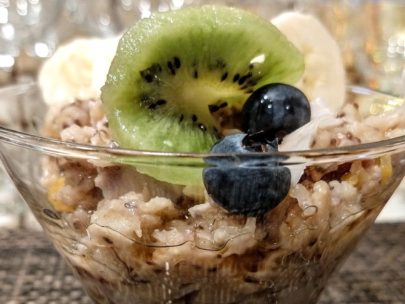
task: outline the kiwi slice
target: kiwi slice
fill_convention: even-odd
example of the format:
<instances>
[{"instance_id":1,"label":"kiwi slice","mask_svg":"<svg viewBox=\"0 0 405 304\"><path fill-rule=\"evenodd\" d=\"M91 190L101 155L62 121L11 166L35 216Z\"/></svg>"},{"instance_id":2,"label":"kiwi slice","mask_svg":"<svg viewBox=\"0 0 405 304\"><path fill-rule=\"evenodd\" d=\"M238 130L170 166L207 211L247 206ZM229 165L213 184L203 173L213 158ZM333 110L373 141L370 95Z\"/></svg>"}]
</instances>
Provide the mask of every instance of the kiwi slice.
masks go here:
<instances>
[{"instance_id":1,"label":"kiwi slice","mask_svg":"<svg viewBox=\"0 0 405 304\"><path fill-rule=\"evenodd\" d=\"M109 70L106 83L102 89L102 98L113 136L122 147L143 150L150 150L166 152L207 152L218 139L218 132L221 128L221 121L215 113L228 108L233 113L239 111L250 94L257 88L272 82L295 83L302 74L304 67L303 55L268 21L243 10L219 6L204 6L199 8L189 8L176 11L155 14L150 18L141 20L125 33L119 43L116 55Z\"/></svg>"}]
</instances>

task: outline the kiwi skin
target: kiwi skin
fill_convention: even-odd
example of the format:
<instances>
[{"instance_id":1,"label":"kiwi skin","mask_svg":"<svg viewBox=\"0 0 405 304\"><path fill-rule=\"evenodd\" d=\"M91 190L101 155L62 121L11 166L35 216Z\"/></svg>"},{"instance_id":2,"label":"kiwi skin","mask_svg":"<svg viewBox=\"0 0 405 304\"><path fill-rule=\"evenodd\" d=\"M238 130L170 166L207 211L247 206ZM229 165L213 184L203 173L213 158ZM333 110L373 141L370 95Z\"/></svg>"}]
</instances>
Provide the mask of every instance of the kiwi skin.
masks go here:
<instances>
[{"instance_id":1,"label":"kiwi skin","mask_svg":"<svg viewBox=\"0 0 405 304\"><path fill-rule=\"evenodd\" d=\"M239 112L249 95L257 88L272 82L294 83L301 77L304 67L303 56L270 22L248 12L233 8L218 6L205 6L198 8L189 8L176 11L154 14L150 19L142 19L124 34L118 46L117 52L109 71L106 83L102 89L102 98L113 136L121 147L143 150L166 152L207 152L219 137L227 117ZM187 175L174 181L162 171L158 178L175 183L189 184ZM144 172L153 175L150 168Z\"/></svg>"}]
</instances>

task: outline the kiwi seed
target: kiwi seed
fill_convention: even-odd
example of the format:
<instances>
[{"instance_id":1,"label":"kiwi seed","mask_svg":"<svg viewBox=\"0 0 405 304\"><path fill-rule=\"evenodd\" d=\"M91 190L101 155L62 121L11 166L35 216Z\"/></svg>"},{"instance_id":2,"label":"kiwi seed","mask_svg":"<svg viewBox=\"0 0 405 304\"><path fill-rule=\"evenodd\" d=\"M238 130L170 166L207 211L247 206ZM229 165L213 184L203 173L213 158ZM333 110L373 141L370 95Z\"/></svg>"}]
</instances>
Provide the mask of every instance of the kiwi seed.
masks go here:
<instances>
[{"instance_id":1,"label":"kiwi seed","mask_svg":"<svg viewBox=\"0 0 405 304\"><path fill-rule=\"evenodd\" d=\"M247 80L253 76L253 75L250 71L249 73L243 76L239 79L238 84L240 85L244 84Z\"/></svg>"},{"instance_id":2,"label":"kiwi seed","mask_svg":"<svg viewBox=\"0 0 405 304\"><path fill-rule=\"evenodd\" d=\"M160 66L161 65L156 63L144 70L140 71L140 74L143 79L148 83L152 83L157 77L158 74L162 72L162 67Z\"/></svg>"},{"instance_id":3,"label":"kiwi seed","mask_svg":"<svg viewBox=\"0 0 405 304\"><path fill-rule=\"evenodd\" d=\"M164 100L159 100L155 103L153 103L148 106L148 108L153 110L154 109L155 109L160 106L165 105L167 102Z\"/></svg>"},{"instance_id":4,"label":"kiwi seed","mask_svg":"<svg viewBox=\"0 0 405 304\"><path fill-rule=\"evenodd\" d=\"M208 106L210 113L214 113L218 111L220 109L217 105L213 104L212 104L208 105Z\"/></svg>"},{"instance_id":5,"label":"kiwi seed","mask_svg":"<svg viewBox=\"0 0 405 304\"><path fill-rule=\"evenodd\" d=\"M178 57L174 57L174 65L176 69L179 69L181 66L181 62L179 58Z\"/></svg>"},{"instance_id":6,"label":"kiwi seed","mask_svg":"<svg viewBox=\"0 0 405 304\"><path fill-rule=\"evenodd\" d=\"M175 75L176 74L175 69L171 61L168 61L167 65L172 75Z\"/></svg>"}]
</instances>

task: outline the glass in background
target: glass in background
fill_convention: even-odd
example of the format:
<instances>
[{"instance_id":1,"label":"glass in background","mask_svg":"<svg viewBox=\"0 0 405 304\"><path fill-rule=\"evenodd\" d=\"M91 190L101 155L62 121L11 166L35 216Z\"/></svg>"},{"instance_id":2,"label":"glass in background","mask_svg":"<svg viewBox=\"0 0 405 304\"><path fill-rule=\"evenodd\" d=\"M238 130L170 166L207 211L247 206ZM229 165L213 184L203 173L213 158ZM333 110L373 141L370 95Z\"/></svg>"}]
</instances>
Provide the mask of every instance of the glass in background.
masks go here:
<instances>
[{"instance_id":1,"label":"glass in background","mask_svg":"<svg viewBox=\"0 0 405 304\"><path fill-rule=\"evenodd\" d=\"M327 24L340 43L346 63L353 77L351 81L362 83L372 88L381 90L392 94L405 96L405 1L395 0L343 0L321 1L312 0L312 10L317 12L318 16ZM335 20L334 24L329 20Z\"/></svg>"},{"instance_id":2,"label":"glass in background","mask_svg":"<svg viewBox=\"0 0 405 304\"><path fill-rule=\"evenodd\" d=\"M297 10L314 14L325 24L336 38L342 50L349 77L348 82L361 84L390 93L405 96L405 1L401 0L311 0L281 1L286 6Z\"/></svg>"},{"instance_id":3,"label":"glass in background","mask_svg":"<svg viewBox=\"0 0 405 304\"><path fill-rule=\"evenodd\" d=\"M6 173L4 168L2 164L0 164L0 228L24 228L26 223L26 216L28 213L28 209L25 203L23 203L12 182L10 178ZM0 123L4 125L4 122L9 121L10 117L14 120L16 116L8 111L4 107L0 107ZM3 99L7 99L10 97L6 95L0 97L0 104L5 102Z\"/></svg>"},{"instance_id":4,"label":"glass in background","mask_svg":"<svg viewBox=\"0 0 405 304\"><path fill-rule=\"evenodd\" d=\"M58 42L57 26L55 26L63 9L64 0L0 0L0 84L15 81L17 72L17 60L23 53L29 57L39 59L49 57L55 49ZM25 68L29 68L29 65L35 65L31 68L36 69L35 62L25 62Z\"/></svg>"},{"instance_id":5,"label":"glass in background","mask_svg":"<svg viewBox=\"0 0 405 304\"><path fill-rule=\"evenodd\" d=\"M68 19L75 27L73 31L75 36L79 35L82 36L91 36L104 37L114 35L122 31L121 21L117 14L117 8L119 5L120 1L114 0L88 0L84 1L80 0L66 0L65 11L67 13Z\"/></svg>"},{"instance_id":6,"label":"glass in background","mask_svg":"<svg viewBox=\"0 0 405 304\"><path fill-rule=\"evenodd\" d=\"M6 175L3 165L0 165L0 228L25 228L25 216L28 211L24 203L22 203L21 199L15 190L14 186Z\"/></svg>"},{"instance_id":7,"label":"glass in background","mask_svg":"<svg viewBox=\"0 0 405 304\"><path fill-rule=\"evenodd\" d=\"M58 41L57 23L64 4L64 0L0 0L0 85L16 82L26 82L28 77L20 75L18 69L22 64L25 71L36 70L41 59L48 57L54 52ZM3 167L1 165L0 170L0 227L17 228L22 228L26 226L27 207L23 204L20 197L16 192L10 180L5 174ZM0 121L7 114L0 107ZM22 57L24 62L18 62Z\"/></svg>"},{"instance_id":8,"label":"glass in background","mask_svg":"<svg viewBox=\"0 0 405 304\"><path fill-rule=\"evenodd\" d=\"M294 7L298 1L275 0L271 1L265 0L89 0L85 1L77 0L66 0L66 8L73 22L77 24L77 30L85 35L105 37L118 34L124 31L138 20L142 18L146 18L150 16L152 12L162 12L170 10L174 10L189 6L199 6L205 4L218 4L242 7L265 17L269 18L284 10Z\"/></svg>"},{"instance_id":9,"label":"glass in background","mask_svg":"<svg viewBox=\"0 0 405 304\"><path fill-rule=\"evenodd\" d=\"M362 42L362 52L358 52L356 57L359 71L363 73L366 80L370 86L379 88L392 93L405 96L405 1L364 1L361 14L362 21L360 25L360 32L364 38Z\"/></svg>"},{"instance_id":10,"label":"glass in background","mask_svg":"<svg viewBox=\"0 0 405 304\"><path fill-rule=\"evenodd\" d=\"M198 2L194 0L89 0L85 1L77 0L66 0L66 9L72 20L77 26L77 32L90 36L106 37L118 34L124 31L138 20L142 18L146 18L150 16L152 12L176 9Z\"/></svg>"}]
</instances>

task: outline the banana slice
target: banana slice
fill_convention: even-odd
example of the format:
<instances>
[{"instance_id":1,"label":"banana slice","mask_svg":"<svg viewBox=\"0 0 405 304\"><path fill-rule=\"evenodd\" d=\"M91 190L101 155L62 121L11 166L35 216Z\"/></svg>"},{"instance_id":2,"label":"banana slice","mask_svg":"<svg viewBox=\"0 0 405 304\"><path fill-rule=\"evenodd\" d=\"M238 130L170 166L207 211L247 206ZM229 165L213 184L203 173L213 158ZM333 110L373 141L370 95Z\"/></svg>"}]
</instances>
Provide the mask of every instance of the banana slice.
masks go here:
<instances>
[{"instance_id":1,"label":"banana slice","mask_svg":"<svg viewBox=\"0 0 405 304\"><path fill-rule=\"evenodd\" d=\"M345 70L339 47L337 43L325 27L315 18L311 16L295 12L288 12L275 17L271 22L304 54L305 65L305 69L302 79L295 85L305 93L311 102L319 98L335 113L339 111L345 100Z\"/></svg>"},{"instance_id":2,"label":"banana slice","mask_svg":"<svg viewBox=\"0 0 405 304\"><path fill-rule=\"evenodd\" d=\"M118 42L118 38L112 38L104 39L93 38L89 39L77 39L59 48L51 58L45 62L39 73L38 80L43 96L45 102L49 104L63 104L72 102L76 99L84 99L99 98L101 93L100 88L104 84L109 67L115 54Z\"/></svg>"}]
</instances>

